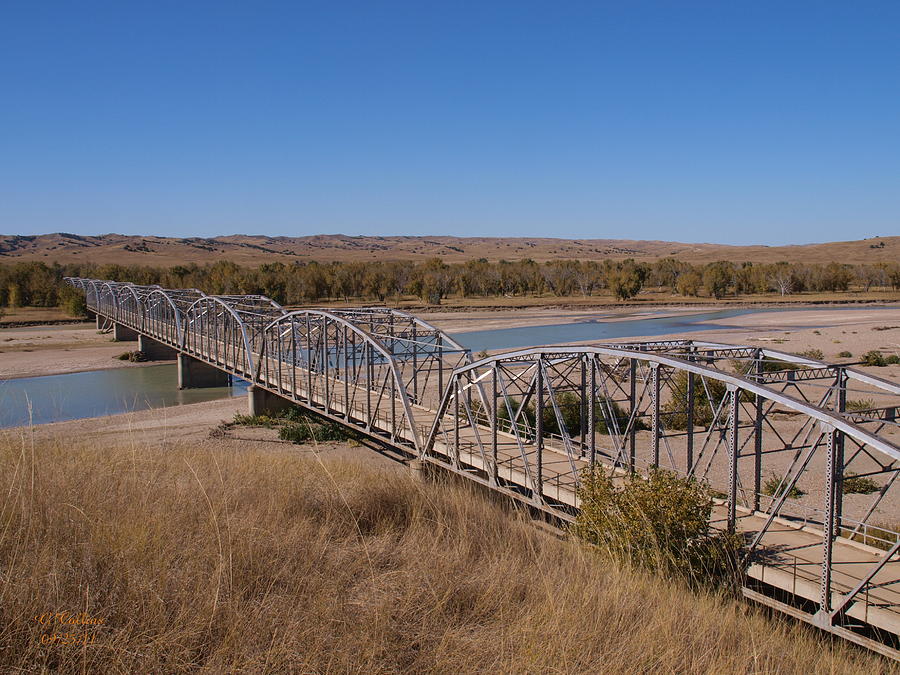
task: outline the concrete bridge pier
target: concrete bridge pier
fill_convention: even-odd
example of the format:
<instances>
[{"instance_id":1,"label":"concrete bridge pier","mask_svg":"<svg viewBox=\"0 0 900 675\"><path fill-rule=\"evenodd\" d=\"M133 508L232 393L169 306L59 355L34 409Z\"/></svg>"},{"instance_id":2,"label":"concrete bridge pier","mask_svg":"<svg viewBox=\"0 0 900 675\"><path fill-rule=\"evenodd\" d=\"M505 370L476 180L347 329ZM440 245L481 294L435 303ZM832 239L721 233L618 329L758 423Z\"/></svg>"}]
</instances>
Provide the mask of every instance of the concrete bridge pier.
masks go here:
<instances>
[{"instance_id":1,"label":"concrete bridge pier","mask_svg":"<svg viewBox=\"0 0 900 675\"><path fill-rule=\"evenodd\" d=\"M113 335L115 341L138 341L139 334L134 330L119 323L113 323Z\"/></svg>"},{"instance_id":2,"label":"concrete bridge pier","mask_svg":"<svg viewBox=\"0 0 900 675\"><path fill-rule=\"evenodd\" d=\"M251 385L248 389L248 414L251 416L263 415L275 413L288 409L293 405L292 401L262 388Z\"/></svg>"},{"instance_id":3,"label":"concrete bridge pier","mask_svg":"<svg viewBox=\"0 0 900 675\"><path fill-rule=\"evenodd\" d=\"M138 340L138 350L144 354L148 360L175 360L178 356L178 351L171 347L144 335L139 335Z\"/></svg>"},{"instance_id":4,"label":"concrete bridge pier","mask_svg":"<svg viewBox=\"0 0 900 675\"><path fill-rule=\"evenodd\" d=\"M231 382L230 374L204 362L185 354L178 354L178 389L219 387L228 386Z\"/></svg>"}]
</instances>

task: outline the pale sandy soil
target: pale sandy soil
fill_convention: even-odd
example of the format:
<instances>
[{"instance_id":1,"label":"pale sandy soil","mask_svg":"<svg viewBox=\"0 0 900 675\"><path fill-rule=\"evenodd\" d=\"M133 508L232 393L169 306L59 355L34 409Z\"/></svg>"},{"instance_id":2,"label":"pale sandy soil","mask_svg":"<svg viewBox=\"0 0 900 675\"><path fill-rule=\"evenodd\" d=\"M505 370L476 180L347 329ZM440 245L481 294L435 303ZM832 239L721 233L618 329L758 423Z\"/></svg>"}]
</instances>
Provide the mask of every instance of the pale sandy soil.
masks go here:
<instances>
[{"instance_id":1,"label":"pale sandy soil","mask_svg":"<svg viewBox=\"0 0 900 675\"><path fill-rule=\"evenodd\" d=\"M279 440L277 430L258 428L236 427L222 433L216 430L221 423L231 421L236 413L247 413L246 398L237 397L187 405L145 410L103 417L67 421L30 427L22 427L0 430L0 442L9 441L27 446L32 442L74 442L102 447L123 446L145 449L154 448L165 451L180 447L206 449L216 452L237 452L256 449L278 452L293 452L312 457L320 456L354 458L364 462L396 467L402 466L365 446L334 442L298 445Z\"/></svg>"},{"instance_id":2,"label":"pale sandy soil","mask_svg":"<svg viewBox=\"0 0 900 675\"><path fill-rule=\"evenodd\" d=\"M137 342L112 342L111 334L99 334L93 324L78 324L71 326L41 326L0 330L0 379L9 379L114 368L137 367L145 364L122 361L115 358L123 352L137 350Z\"/></svg>"},{"instance_id":3,"label":"pale sandy soil","mask_svg":"<svg viewBox=\"0 0 900 675\"><path fill-rule=\"evenodd\" d=\"M415 312L415 315L444 330L451 333L513 328L527 326L564 324L591 321L591 322L655 318L715 310L707 307L665 308L645 308L598 309L590 311L547 308L533 308L511 309L507 311L486 310L451 312Z\"/></svg>"}]
</instances>

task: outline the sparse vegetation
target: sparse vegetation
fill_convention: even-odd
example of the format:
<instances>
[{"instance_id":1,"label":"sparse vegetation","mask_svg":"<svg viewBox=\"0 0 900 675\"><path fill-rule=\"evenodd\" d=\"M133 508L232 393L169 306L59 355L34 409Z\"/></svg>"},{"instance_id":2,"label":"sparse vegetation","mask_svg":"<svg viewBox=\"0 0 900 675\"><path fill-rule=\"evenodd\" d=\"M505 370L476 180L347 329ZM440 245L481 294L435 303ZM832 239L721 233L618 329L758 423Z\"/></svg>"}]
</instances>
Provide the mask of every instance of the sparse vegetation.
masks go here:
<instances>
[{"instance_id":1,"label":"sparse vegetation","mask_svg":"<svg viewBox=\"0 0 900 675\"><path fill-rule=\"evenodd\" d=\"M799 356L814 360L820 360L820 361L824 359L824 355L823 351L819 349L812 348L804 351L799 352Z\"/></svg>"},{"instance_id":2,"label":"sparse vegetation","mask_svg":"<svg viewBox=\"0 0 900 675\"><path fill-rule=\"evenodd\" d=\"M301 420L281 427L279 431L279 438L297 444L312 442L345 441L356 441L359 436L352 430L337 422L316 420L311 417L307 417Z\"/></svg>"},{"instance_id":3,"label":"sparse vegetation","mask_svg":"<svg viewBox=\"0 0 900 675\"><path fill-rule=\"evenodd\" d=\"M900 357L896 354L891 354L885 357L885 365L893 365L900 364Z\"/></svg>"},{"instance_id":4,"label":"sparse vegetation","mask_svg":"<svg viewBox=\"0 0 900 675\"><path fill-rule=\"evenodd\" d=\"M853 354L849 351L843 350L845 351L842 351L837 354L838 358L852 358Z\"/></svg>"},{"instance_id":5,"label":"sparse vegetation","mask_svg":"<svg viewBox=\"0 0 900 675\"><path fill-rule=\"evenodd\" d=\"M862 365L877 367L884 367L886 364L883 354L877 350L872 350L865 353L862 358Z\"/></svg>"},{"instance_id":6,"label":"sparse vegetation","mask_svg":"<svg viewBox=\"0 0 900 675\"><path fill-rule=\"evenodd\" d=\"M595 432L607 436L610 432L609 426L612 422L620 433L628 426L629 414L620 407L616 401L598 396L594 401L594 410ZM573 392L564 392L556 396L556 404L568 435L572 437L580 435L582 430L582 411L581 398ZM544 433L548 435L561 435L561 430L552 401L545 401L542 418ZM534 402L529 402L518 419L526 424L529 431L534 431L536 419L536 407ZM507 424L503 428L509 429L509 412L501 398L497 411L498 419ZM645 429L646 425L640 420L635 420L636 430ZM517 400L511 402L514 413L519 404ZM520 429L520 433L526 433L526 429Z\"/></svg>"},{"instance_id":7,"label":"sparse vegetation","mask_svg":"<svg viewBox=\"0 0 900 675\"><path fill-rule=\"evenodd\" d=\"M770 475L765 481L762 488L762 494L772 497L778 497L783 492L782 479L775 475ZM795 484L794 484L787 493L787 497L793 499L797 499L807 494Z\"/></svg>"},{"instance_id":8,"label":"sparse vegetation","mask_svg":"<svg viewBox=\"0 0 900 675\"><path fill-rule=\"evenodd\" d=\"M853 399L851 400L847 400L845 406L845 410L851 412L856 412L871 409L875 407L874 399Z\"/></svg>"},{"instance_id":9,"label":"sparse vegetation","mask_svg":"<svg viewBox=\"0 0 900 675\"><path fill-rule=\"evenodd\" d=\"M646 478L635 473L618 478L601 467L584 474L579 492L581 509L573 529L577 536L619 561L640 568L676 576L695 584L722 583L727 585L736 581L737 557L742 542L738 537L714 531L709 525L713 504L713 494L705 484L661 469L652 470Z\"/></svg>"},{"instance_id":10,"label":"sparse vegetation","mask_svg":"<svg viewBox=\"0 0 900 675\"><path fill-rule=\"evenodd\" d=\"M143 352L135 350L136 351L128 351L118 355L115 357L117 360L133 362L145 362L149 359Z\"/></svg>"},{"instance_id":11,"label":"sparse vegetation","mask_svg":"<svg viewBox=\"0 0 900 675\"><path fill-rule=\"evenodd\" d=\"M319 462L288 453L251 449L223 453L204 448L92 447L67 440L26 449L6 439L0 446L0 491L3 495L4 535L0 540L3 598L0 608L4 629L0 668L4 672L109 673L267 672L447 673L739 672L743 673L882 672L888 667L882 659L715 594L687 592L679 583L622 568L573 543L558 540L462 486L415 483L403 473L326 459ZM86 649L39 644L42 628L31 619L49 611L83 612L105 619L94 644Z\"/></svg>"},{"instance_id":12,"label":"sparse vegetation","mask_svg":"<svg viewBox=\"0 0 900 675\"><path fill-rule=\"evenodd\" d=\"M725 384L721 381L708 378L695 377L694 390L694 408L693 423L698 426L709 426L713 422L715 411L719 410L719 421L723 420L728 414L727 406L719 406L727 393ZM689 375L684 371L678 371L672 376L671 385L671 396L661 407L663 423L667 429L682 430L687 429L688 417L687 413L689 400L688 383Z\"/></svg>"},{"instance_id":13,"label":"sparse vegetation","mask_svg":"<svg viewBox=\"0 0 900 675\"><path fill-rule=\"evenodd\" d=\"M880 485L870 478L865 476L859 476L854 473L849 473L844 478L842 482L842 490L843 494L870 494L880 490Z\"/></svg>"}]
</instances>

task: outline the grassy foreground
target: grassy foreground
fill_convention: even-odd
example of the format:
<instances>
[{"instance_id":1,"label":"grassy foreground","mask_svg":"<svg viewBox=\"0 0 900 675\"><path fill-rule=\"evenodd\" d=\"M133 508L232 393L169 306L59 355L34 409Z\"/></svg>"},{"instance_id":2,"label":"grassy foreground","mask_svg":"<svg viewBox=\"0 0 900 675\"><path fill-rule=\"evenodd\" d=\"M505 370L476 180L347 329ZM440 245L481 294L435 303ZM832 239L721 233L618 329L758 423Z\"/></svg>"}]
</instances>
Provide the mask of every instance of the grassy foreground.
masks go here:
<instances>
[{"instance_id":1,"label":"grassy foreground","mask_svg":"<svg viewBox=\"0 0 900 675\"><path fill-rule=\"evenodd\" d=\"M573 543L558 540L461 486L416 483L403 472L378 470L360 463L318 462L287 452L86 448L63 443L32 446L27 442L0 440L0 671L116 672L493 673L699 672L749 673L884 672L888 663L722 597L690 595L671 582L620 569ZM92 645L41 644L41 636L52 632L96 634ZM103 625L40 625L63 612Z\"/></svg>"}]
</instances>

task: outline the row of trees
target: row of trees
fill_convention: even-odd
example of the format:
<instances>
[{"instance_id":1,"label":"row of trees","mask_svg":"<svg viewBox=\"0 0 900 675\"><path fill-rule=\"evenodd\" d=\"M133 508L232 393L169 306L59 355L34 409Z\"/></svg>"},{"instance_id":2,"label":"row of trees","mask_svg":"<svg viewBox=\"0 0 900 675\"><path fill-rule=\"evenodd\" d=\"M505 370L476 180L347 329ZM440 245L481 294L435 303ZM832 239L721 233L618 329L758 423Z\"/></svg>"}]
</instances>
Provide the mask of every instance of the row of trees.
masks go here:
<instances>
[{"instance_id":1,"label":"row of trees","mask_svg":"<svg viewBox=\"0 0 900 675\"><path fill-rule=\"evenodd\" d=\"M0 306L57 306L76 301L72 290L60 282L64 276L81 276L181 288L197 288L211 294L264 294L285 305L356 299L380 301L412 296L436 305L447 296L484 297L553 295L563 297L609 294L625 301L647 288L663 289L687 297L707 296L716 298L766 293L843 292L853 288L867 291L876 288L900 289L900 263L881 263L870 265L777 263L765 264L718 262L697 266L670 257L655 262L558 260L541 263L530 260L491 262L484 259L449 265L437 258L419 263L388 261L383 262L273 263L250 268L226 261L200 266L195 264L168 268L143 266L24 263L0 266Z\"/></svg>"}]
</instances>

